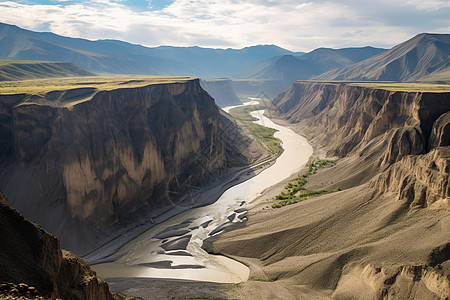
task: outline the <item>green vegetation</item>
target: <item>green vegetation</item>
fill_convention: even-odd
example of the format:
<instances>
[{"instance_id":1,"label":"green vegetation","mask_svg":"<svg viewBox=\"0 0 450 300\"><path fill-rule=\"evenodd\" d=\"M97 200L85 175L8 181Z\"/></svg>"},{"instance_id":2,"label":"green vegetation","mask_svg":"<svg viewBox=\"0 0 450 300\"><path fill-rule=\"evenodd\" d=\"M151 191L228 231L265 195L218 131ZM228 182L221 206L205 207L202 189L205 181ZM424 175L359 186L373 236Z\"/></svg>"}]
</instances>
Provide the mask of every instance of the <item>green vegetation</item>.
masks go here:
<instances>
[{"instance_id":1,"label":"green vegetation","mask_svg":"<svg viewBox=\"0 0 450 300\"><path fill-rule=\"evenodd\" d=\"M249 129L251 134L255 136L268 150L272 155L279 156L283 151L280 140L274 137L274 134L277 130L253 123L257 119L251 116L250 113L257 110L263 110L267 108L270 102L266 100L258 100L260 104L252 105L242 106L234 108L230 110L230 114L236 119L240 121Z\"/></svg>"},{"instance_id":2,"label":"green vegetation","mask_svg":"<svg viewBox=\"0 0 450 300\"><path fill-rule=\"evenodd\" d=\"M28 105L30 104L58 106L70 108L79 103L91 100L96 93L100 91L107 91L125 88L133 88L142 87L155 84L176 83L183 83L193 79L189 77L148 76L132 75L106 75L104 76L94 76L72 77L41 79L34 79L18 81L8 81L0 82L0 95L6 95L25 94L38 96L21 103L20 105ZM78 96L72 96L62 101L51 101L46 98L46 94L53 91L61 91L59 92L69 91Z\"/></svg>"},{"instance_id":3,"label":"green vegetation","mask_svg":"<svg viewBox=\"0 0 450 300\"><path fill-rule=\"evenodd\" d=\"M334 85L341 84L347 84L353 86L358 86L376 89L379 89L391 91L416 92L431 93L450 93L450 84L439 84L423 82L423 83L402 82L386 81L367 81L363 82L353 81L334 81L330 80L326 81L304 80L300 80L296 82L315 82ZM450 71L442 72L443 76L450 75ZM431 74L429 77L423 77L426 79L432 80Z\"/></svg>"},{"instance_id":4,"label":"green vegetation","mask_svg":"<svg viewBox=\"0 0 450 300\"><path fill-rule=\"evenodd\" d=\"M304 173L292 180L287 184L285 188L285 192L283 192L275 198L282 201L272 205L272 208L279 208L287 205L294 204L309 198L340 191L340 187L332 190L320 190L316 191L312 190L306 190L302 187L307 183L307 178L311 175L317 173L318 169L335 165L337 161L327 160L316 160L308 164L308 170Z\"/></svg>"},{"instance_id":5,"label":"green vegetation","mask_svg":"<svg viewBox=\"0 0 450 300\"><path fill-rule=\"evenodd\" d=\"M450 92L450 85L446 84L419 83L411 83L389 82L373 82L361 83L351 83L351 85L361 86L365 87L381 89L392 91L418 92L428 92L439 93Z\"/></svg>"},{"instance_id":6,"label":"green vegetation","mask_svg":"<svg viewBox=\"0 0 450 300\"><path fill-rule=\"evenodd\" d=\"M94 74L79 67L71 63L63 62L53 62L37 61L23 60L1 59L0 57L0 81L11 81L18 80L35 79L55 77L87 76L93 76Z\"/></svg>"},{"instance_id":7,"label":"green vegetation","mask_svg":"<svg viewBox=\"0 0 450 300\"><path fill-rule=\"evenodd\" d=\"M17 81L10 81L0 82L0 94L20 94L18 93L33 94L44 93L52 91L63 91L78 88L95 88L100 91L111 90L122 88L132 88L141 87L153 84L173 83L178 82L182 83L194 79L190 77L149 76L139 75L103 75L101 76L65 77L63 78L36 79Z\"/></svg>"}]
</instances>

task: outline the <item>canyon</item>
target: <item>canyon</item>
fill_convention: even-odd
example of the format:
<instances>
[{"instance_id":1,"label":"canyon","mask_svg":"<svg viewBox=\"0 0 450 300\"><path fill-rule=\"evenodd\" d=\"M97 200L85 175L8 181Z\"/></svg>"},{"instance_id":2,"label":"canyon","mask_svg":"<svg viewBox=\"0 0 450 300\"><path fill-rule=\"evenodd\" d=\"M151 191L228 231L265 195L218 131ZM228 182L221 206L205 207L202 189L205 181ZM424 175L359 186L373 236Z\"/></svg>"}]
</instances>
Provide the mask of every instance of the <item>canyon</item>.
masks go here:
<instances>
[{"instance_id":1,"label":"canyon","mask_svg":"<svg viewBox=\"0 0 450 300\"><path fill-rule=\"evenodd\" d=\"M175 78L174 82L158 84L133 83L127 88L127 81L116 83L119 87L108 90L88 86L61 91L57 89L38 93L30 92L0 96L0 109L1 119L0 130L1 142L0 155L2 163L0 178L1 187L8 196L12 205L28 218L38 223L61 239L62 245L78 254L83 255L128 230L128 226L145 223L176 206L179 198L189 187L199 185L230 167L226 152L239 152L231 146L227 148L227 134L233 132L234 123L222 116L213 99L201 88L197 79ZM239 139L240 135L236 133L232 138Z\"/></svg>"},{"instance_id":2,"label":"canyon","mask_svg":"<svg viewBox=\"0 0 450 300\"><path fill-rule=\"evenodd\" d=\"M246 299L256 298L269 299L275 290L282 298L347 299L404 299L410 297L420 299L443 299L449 296L449 262L448 245L450 184L449 177L450 148L447 135L450 92L435 92L423 85L418 92L405 85L381 89L375 84L298 81L273 101L266 114L281 121L288 120L294 130L306 136L315 147L315 155L338 159L336 164L308 177L305 190L326 190L338 188L342 191L302 201L296 204L268 210L268 206L279 201L274 198L287 183L276 185L257 199L249 212L249 219L246 226L213 238L207 245L208 251L231 256L250 266L250 280L229 294L239 294Z\"/></svg>"},{"instance_id":3,"label":"canyon","mask_svg":"<svg viewBox=\"0 0 450 300\"><path fill-rule=\"evenodd\" d=\"M262 299L448 299L450 295L450 137L449 34L420 34L388 50L370 47L336 49L320 48L308 53L295 53L273 45L261 45L237 50L163 46L151 48L112 40L93 41L67 38L49 33L39 33L0 23L0 55L9 59L0 59L0 239L8 246L0 248L0 297L39 299L128 299L114 291L142 299L167 298ZM265 110L231 115L225 106L238 105L245 99ZM92 72L151 74L183 74L222 77L206 78L103 74L95 77ZM285 152L271 148L279 136ZM275 134L264 127L254 127L255 123L278 130ZM11 59L49 59L45 61L24 61ZM64 57L72 63L54 61Z\"/></svg>"}]
</instances>

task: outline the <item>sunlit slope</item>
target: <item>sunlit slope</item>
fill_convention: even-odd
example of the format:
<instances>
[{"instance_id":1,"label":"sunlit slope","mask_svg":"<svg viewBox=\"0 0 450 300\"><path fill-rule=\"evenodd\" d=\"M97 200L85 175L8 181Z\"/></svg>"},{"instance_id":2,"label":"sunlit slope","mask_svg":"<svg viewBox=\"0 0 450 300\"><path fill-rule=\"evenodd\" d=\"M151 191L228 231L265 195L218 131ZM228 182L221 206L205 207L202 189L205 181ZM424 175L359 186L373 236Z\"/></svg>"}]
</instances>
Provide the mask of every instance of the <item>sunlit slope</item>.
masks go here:
<instances>
[{"instance_id":1,"label":"sunlit slope","mask_svg":"<svg viewBox=\"0 0 450 300\"><path fill-rule=\"evenodd\" d=\"M0 59L0 81L23 80L27 79L42 78L58 77L81 76L92 76L93 74L71 63L63 62L56 62L36 61L22 60Z\"/></svg>"},{"instance_id":2,"label":"sunlit slope","mask_svg":"<svg viewBox=\"0 0 450 300\"><path fill-rule=\"evenodd\" d=\"M343 68L330 71L316 77L317 79L338 80L376 80L385 81L389 80L396 81L418 81L425 80L450 82L448 70L450 59L450 34L432 34L422 33L405 42L402 43L385 52L360 62Z\"/></svg>"}]
</instances>

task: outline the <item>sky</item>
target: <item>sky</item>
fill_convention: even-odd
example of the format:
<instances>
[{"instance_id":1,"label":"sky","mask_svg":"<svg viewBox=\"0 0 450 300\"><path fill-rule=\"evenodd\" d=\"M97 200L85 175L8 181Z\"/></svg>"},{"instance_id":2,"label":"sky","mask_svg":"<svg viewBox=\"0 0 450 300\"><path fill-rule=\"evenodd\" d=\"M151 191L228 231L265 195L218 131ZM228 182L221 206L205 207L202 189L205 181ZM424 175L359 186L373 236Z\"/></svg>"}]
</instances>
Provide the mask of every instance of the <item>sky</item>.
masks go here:
<instances>
[{"instance_id":1,"label":"sky","mask_svg":"<svg viewBox=\"0 0 450 300\"><path fill-rule=\"evenodd\" d=\"M279 0L105 0L82 1L62 0L32 0L6 1L0 0L0 22L16 25L23 28L38 31L49 31L60 35L90 39L117 39L147 46L169 45L178 46L197 46L215 48L240 48L261 44L274 44L292 51L301 51L308 52L319 47L336 48L370 46L389 48L422 32L441 33L450 33L450 0L313 0L309 1Z\"/></svg>"}]
</instances>

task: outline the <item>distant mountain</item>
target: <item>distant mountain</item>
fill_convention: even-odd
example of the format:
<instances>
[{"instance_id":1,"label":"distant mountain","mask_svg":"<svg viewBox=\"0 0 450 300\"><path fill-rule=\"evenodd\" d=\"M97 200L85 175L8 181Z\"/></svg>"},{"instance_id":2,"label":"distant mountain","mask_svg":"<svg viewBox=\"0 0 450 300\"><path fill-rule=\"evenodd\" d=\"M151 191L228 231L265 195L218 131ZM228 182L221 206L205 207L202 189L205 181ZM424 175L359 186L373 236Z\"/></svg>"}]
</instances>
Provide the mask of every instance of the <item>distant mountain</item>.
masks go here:
<instances>
[{"instance_id":1,"label":"distant mountain","mask_svg":"<svg viewBox=\"0 0 450 300\"><path fill-rule=\"evenodd\" d=\"M214 49L195 47L179 47L163 46L151 48L115 40L104 40L92 41L84 39L64 37L51 33L40 33L22 29L16 26L0 23L0 57L14 59L56 61L67 61L93 72L106 73L165 75L186 75L202 77L227 77L241 72L246 68L258 62L272 57L294 53L274 45L262 45L240 49Z\"/></svg>"},{"instance_id":2,"label":"distant mountain","mask_svg":"<svg viewBox=\"0 0 450 300\"><path fill-rule=\"evenodd\" d=\"M0 81L11 80L20 80L37 78L60 77L83 76L95 75L71 63L61 62L47 62L23 60L18 60L0 59Z\"/></svg>"},{"instance_id":3,"label":"distant mountain","mask_svg":"<svg viewBox=\"0 0 450 300\"><path fill-rule=\"evenodd\" d=\"M236 76L240 78L265 79L272 79L281 80L285 83L286 87L296 80L303 80L311 78L311 77L336 68L350 65L385 51L384 49L369 47L361 48L348 48L340 49L320 48L301 56L286 55L279 57L275 57L252 66L245 71Z\"/></svg>"},{"instance_id":4,"label":"distant mountain","mask_svg":"<svg viewBox=\"0 0 450 300\"><path fill-rule=\"evenodd\" d=\"M450 82L450 34L432 34L422 33L405 42L402 43L383 53L377 55L355 64L339 69L333 70L316 77L316 79L337 80L364 80L387 81L419 81L423 80L434 81L443 81Z\"/></svg>"}]
</instances>

